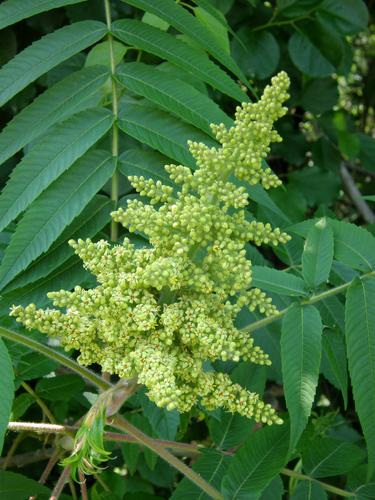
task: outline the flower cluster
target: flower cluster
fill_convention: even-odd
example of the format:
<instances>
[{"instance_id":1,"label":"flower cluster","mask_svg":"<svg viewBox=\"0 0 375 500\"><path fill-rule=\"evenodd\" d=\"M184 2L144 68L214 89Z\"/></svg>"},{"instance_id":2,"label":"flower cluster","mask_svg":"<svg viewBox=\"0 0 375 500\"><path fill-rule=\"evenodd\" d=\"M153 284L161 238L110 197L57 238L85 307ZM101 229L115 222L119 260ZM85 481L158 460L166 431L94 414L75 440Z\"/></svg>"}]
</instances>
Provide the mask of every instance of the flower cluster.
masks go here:
<instances>
[{"instance_id":1,"label":"flower cluster","mask_svg":"<svg viewBox=\"0 0 375 500\"><path fill-rule=\"evenodd\" d=\"M251 262L246 259L245 244L250 241L257 245L286 243L290 236L266 224L250 220L245 208L249 201L244 182L260 183L267 189L281 183L271 170L262 166L271 142L281 140L273 126L274 121L284 115L289 79L283 72L274 77L258 102L237 107L234 126L227 130L223 124L211 125L220 147L210 148L203 143L189 142L189 148L198 166L194 172L182 165L166 165L166 170L177 189L143 177L130 177L131 183L140 194L150 198L151 205L133 198L124 209L120 208L111 216L131 231L146 235L153 247L136 249L126 237L122 245L111 245L105 241L78 240L69 242L90 271L97 277L98 287L87 290L77 287L72 291L53 292L48 295L58 309L39 310L32 304L26 307L15 306L11 313L28 328L35 328L51 336L59 336L66 349L80 350L79 361L84 364L99 363L103 370L127 378L137 377L139 383L147 386L149 398L160 406L185 412L199 401L208 409L220 407L268 424L281 422L272 407L260 400L259 394L252 393L233 383L227 374L215 372L210 363L216 360L244 360L259 364L270 364L269 356L253 343L253 339L235 327L235 317L244 306L268 315L275 314L276 309L262 291L251 287Z\"/></svg>"}]
</instances>

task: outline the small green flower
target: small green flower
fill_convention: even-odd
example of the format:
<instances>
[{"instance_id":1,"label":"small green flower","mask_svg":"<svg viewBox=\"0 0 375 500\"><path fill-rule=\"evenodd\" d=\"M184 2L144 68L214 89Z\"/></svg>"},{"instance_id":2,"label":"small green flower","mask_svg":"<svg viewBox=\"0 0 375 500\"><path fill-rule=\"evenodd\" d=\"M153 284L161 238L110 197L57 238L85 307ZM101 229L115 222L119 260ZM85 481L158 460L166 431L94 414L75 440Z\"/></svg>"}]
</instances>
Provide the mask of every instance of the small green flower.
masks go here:
<instances>
[{"instance_id":1,"label":"small green flower","mask_svg":"<svg viewBox=\"0 0 375 500\"><path fill-rule=\"evenodd\" d=\"M263 162L270 150L270 144L282 140L272 125L287 112L283 104L288 95L289 78L282 72L274 77L257 103L246 103L236 109L234 127L227 129L223 124L211 126L220 147L210 148L203 143L189 142L189 148L198 166L194 172L182 165L167 165L166 169L172 181L179 186L179 191L142 177L130 177L131 183L139 193L150 198L150 205L135 198L112 214L114 220L121 223L132 232L136 231L147 235L152 248L136 250L127 238L121 244L112 246L106 241L77 240L70 243L86 268L97 277L98 287L88 290L77 287L72 291L53 292L48 295L58 309L37 310L35 305L13 307L11 314L30 329L35 328L51 336L59 336L66 349L80 350L79 362L86 365L98 362L104 371L126 378L135 378L148 389L148 397L159 406L184 412L188 411L199 401L209 409L220 407L267 424L282 423L274 409L257 395L232 382L228 374L204 371L204 362L219 360L249 361L262 365L270 365L270 359L249 336L235 328L235 317L244 306L270 316L278 311L262 291L251 287L252 272L251 263L246 257L245 244L250 241L257 245L285 243L291 238L279 229L256 221L249 221L245 208L250 200L243 183L260 184L266 189L279 186L280 181L269 168L263 168ZM77 437L77 446L69 463L81 463L90 472L107 458L100 436L105 422L98 418L92 427L83 429Z\"/></svg>"}]
</instances>

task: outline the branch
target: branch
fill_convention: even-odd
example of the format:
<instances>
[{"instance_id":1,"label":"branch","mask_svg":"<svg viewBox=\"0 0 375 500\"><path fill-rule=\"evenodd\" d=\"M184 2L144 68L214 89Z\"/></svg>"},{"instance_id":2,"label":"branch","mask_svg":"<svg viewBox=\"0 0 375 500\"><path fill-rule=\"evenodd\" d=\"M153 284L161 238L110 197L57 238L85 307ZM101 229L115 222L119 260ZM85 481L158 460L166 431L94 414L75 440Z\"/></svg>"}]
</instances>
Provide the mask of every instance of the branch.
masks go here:
<instances>
[{"instance_id":1,"label":"branch","mask_svg":"<svg viewBox=\"0 0 375 500\"><path fill-rule=\"evenodd\" d=\"M7 458L8 457L0 458L0 467L1 469L7 460L7 467L15 467L20 468L24 466L48 459L53 455L55 451L54 448L42 448L32 452L28 452L12 456L8 461Z\"/></svg>"},{"instance_id":2,"label":"branch","mask_svg":"<svg viewBox=\"0 0 375 500\"><path fill-rule=\"evenodd\" d=\"M27 336L0 326L0 336L23 345L48 357L61 364L67 368L81 376L93 385L97 386L100 389L106 390L112 388L112 384L106 381L100 376L92 371L80 365L74 360Z\"/></svg>"},{"instance_id":3,"label":"branch","mask_svg":"<svg viewBox=\"0 0 375 500\"><path fill-rule=\"evenodd\" d=\"M135 444L140 443L140 438L145 439L151 442L152 446L146 446L152 449L159 447L168 448L180 452L185 456L195 457L200 457L203 446L199 447L194 444L174 442L150 438L137 429L138 437L110 432L104 432L104 438L109 441L134 443ZM77 426L66 426L53 424L17 422L10 422L8 426L9 430L31 430L35 432L62 433L76 431L80 428ZM306 480L316 482L327 491L334 493L343 497L355 497L355 494L326 483L317 480L307 475L285 468L279 471L284 475L301 480ZM119 416L111 424L129 432L134 432L134 427ZM228 452L229 455L233 455L233 452ZM212 497L216 499L221 497ZM50 455L53 452L49 451Z\"/></svg>"},{"instance_id":4,"label":"branch","mask_svg":"<svg viewBox=\"0 0 375 500\"><path fill-rule=\"evenodd\" d=\"M66 425L51 424L45 423L23 422L8 422L8 430L18 432L28 431L43 434L62 434L76 432L79 430L79 425L74 425L70 426ZM194 458L200 455L200 453L198 445L186 443L181 443L173 441L157 439L152 439L152 441L158 445L172 450L177 455ZM123 442L135 444L139 444L139 441L131 435L113 432L104 432L104 439L111 442Z\"/></svg>"},{"instance_id":5,"label":"branch","mask_svg":"<svg viewBox=\"0 0 375 500\"><path fill-rule=\"evenodd\" d=\"M280 472L284 475L295 478L301 480L306 480L317 483L325 490L336 494L346 498L349 497L356 497L356 494L354 492L350 492L326 483L319 481L312 477L295 471L284 468Z\"/></svg>"},{"instance_id":6,"label":"branch","mask_svg":"<svg viewBox=\"0 0 375 500\"><path fill-rule=\"evenodd\" d=\"M357 187L354 180L345 163L346 162L341 163L340 171L341 177L346 191L351 200L366 223L371 224L375 222L375 215L367 203L363 198L361 193Z\"/></svg>"},{"instance_id":7,"label":"branch","mask_svg":"<svg viewBox=\"0 0 375 500\"><path fill-rule=\"evenodd\" d=\"M350 281L343 284L320 293L315 295L313 295L309 298L301 301L301 304L306 305L315 303L325 299L343 292L351 285L352 281ZM241 331L248 332L252 332L259 329L263 328L268 325L282 318L287 312L290 308L290 306L286 307L288 308L283 309L276 314L262 319L254 322L242 328L241 327ZM375 271L372 271L363 275L358 279L364 280L375 276Z\"/></svg>"}]
</instances>

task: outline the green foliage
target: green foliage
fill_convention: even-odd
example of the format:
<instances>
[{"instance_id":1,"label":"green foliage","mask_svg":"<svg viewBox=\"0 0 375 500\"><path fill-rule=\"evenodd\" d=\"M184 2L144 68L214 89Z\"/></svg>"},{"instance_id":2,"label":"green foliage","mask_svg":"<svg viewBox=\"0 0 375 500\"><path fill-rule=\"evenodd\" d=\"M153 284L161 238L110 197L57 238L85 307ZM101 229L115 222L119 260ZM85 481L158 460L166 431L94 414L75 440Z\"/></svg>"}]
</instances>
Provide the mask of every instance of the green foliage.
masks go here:
<instances>
[{"instance_id":1,"label":"green foliage","mask_svg":"<svg viewBox=\"0 0 375 500\"><path fill-rule=\"evenodd\" d=\"M265 428L258 431L252 436L248 440L232 460L223 479L223 488L224 498L232 499L236 499L258 498L263 489L268 485L273 477L278 474L286 459L288 450L288 429L286 425L281 428Z\"/></svg>"},{"instance_id":2,"label":"green foliage","mask_svg":"<svg viewBox=\"0 0 375 500\"><path fill-rule=\"evenodd\" d=\"M2 339L0 339L0 367L1 393L2 395L0 407L0 450L2 450L4 437L9 419L12 406L14 387L13 377L14 379L12 363L5 345Z\"/></svg>"},{"instance_id":3,"label":"green foliage","mask_svg":"<svg viewBox=\"0 0 375 500\"><path fill-rule=\"evenodd\" d=\"M289 309L283 320L281 339L281 356L285 396L291 420L290 449L294 449L308 421L318 381L321 353L321 347L322 325L319 313L315 306L295 306Z\"/></svg>"},{"instance_id":4,"label":"green foliage","mask_svg":"<svg viewBox=\"0 0 375 500\"><path fill-rule=\"evenodd\" d=\"M4 0L0 5L0 191L0 335L8 340L0 342L0 447L4 444L0 466L0 497L5 499L50 498L62 469L60 461L69 457L73 468L94 475L74 492L66 486L59 497L63 500L87 496L90 500L195 499L325 500L348 496L362 500L374 498L375 329L374 144L374 20L364 0L106 0ZM87 370L75 362L85 340L87 353L100 352L106 369L125 359L130 345L121 343L127 320L131 326L139 320L138 301L128 303L123 291L103 297L91 308L80 303L80 319L71 333L80 332L65 358L61 353L65 331L56 340L19 326L8 314L13 304L51 309L50 291L60 295L62 289L94 296L103 285L85 269L68 240L106 240L114 255L126 237L136 250L114 268L133 265L136 277L145 266L135 262L136 256L150 254L157 238L163 238L159 219L148 213L129 212L123 229L109 215L144 203L147 193L155 198L152 210L163 213L166 202L159 189L179 203L179 175L169 176L164 166L179 162L203 183L190 189L193 197L212 181L210 172L201 173L202 161L187 141L219 151L220 138L211 123L232 127L237 106L259 100L270 77L284 70L292 81L287 111L275 128L284 141L264 150L263 161L242 180L230 174L220 196L227 198L236 189L235 204L248 195L243 224L269 231L274 226L293 237L277 247L255 247L257 230L242 249L253 263L245 291L251 295L252 307L241 307L238 290L211 309L238 307L232 326L244 340L251 336L273 363L259 367L223 350L219 356L206 357L199 370L202 396L210 379L226 381L214 390L228 402L230 387L238 386L248 394L258 394L286 423L271 428L198 398L184 414L154 404L144 390L135 385L130 389L111 385L95 363ZM203 217L187 205L184 225L174 215L165 245L179 241L186 228L196 223L201 235L213 236ZM5 431L9 420L48 425L50 420L62 424L84 422L80 428L59 434ZM219 281L247 279L242 269L233 267L239 254L238 247L210 268ZM180 304L188 289L159 291L148 285L157 308ZM110 307L106 327L98 327L87 340L81 335L82 317L90 323ZM264 133L256 129L246 157L226 158L220 168L235 161L251 164L250 157ZM161 387L169 377L162 374L171 359L161 356L159 367L145 384L150 388L157 378ZM61 456L43 485L38 482L54 450ZM156 338L147 328L134 338L134 350ZM202 294L190 314L197 322L203 301ZM268 191L267 181L278 176L284 185ZM204 262L207 255L202 247L194 251L196 264ZM105 346L114 324L118 330L109 352ZM190 381L196 365L189 361L184 374ZM238 224L228 241L235 242L244 227ZM224 230L226 225L218 211L213 220ZM197 230L187 235L187 245L194 245ZM207 330L211 339L221 331L216 325ZM106 266L104 257L96 263L98 273ZM153 345L147 363L161 350ZM160 263L154 267L158 276L167 269ZM184 276L198 284L191 268ZM257 115L247 130L265 118ZM188 340L196 339L197 327L193 327ZM186 385L186 394L193 394L194 384ZM233 217L238 209L231 207L227 216Z\"/></svg>"},{"instance_id":5,"label":"green foliage","mask_svg":"<svg viewBox=\"0 0 375 500\"><path fill-rule=\"evenodd\" d=\"M353 388L353 394L355 399L356 407L368 446L369 460L369 478L375 472L374 442L374 428L371 423L375 401L375 395L372 389L375 366L374 345L375 323L374 311L375 289L375 280L365 282L355 280L348 289L345 315L346 329L346 337L349 367Z\"/></svg>"}]
</instances>

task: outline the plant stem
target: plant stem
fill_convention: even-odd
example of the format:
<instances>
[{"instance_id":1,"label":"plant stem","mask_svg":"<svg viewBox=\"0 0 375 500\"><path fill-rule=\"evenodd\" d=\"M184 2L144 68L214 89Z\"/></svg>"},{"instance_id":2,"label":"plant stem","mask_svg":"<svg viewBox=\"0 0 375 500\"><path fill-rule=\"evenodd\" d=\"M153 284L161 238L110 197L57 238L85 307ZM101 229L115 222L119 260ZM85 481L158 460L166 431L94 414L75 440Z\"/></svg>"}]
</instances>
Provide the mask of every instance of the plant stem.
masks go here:
<instances>
[{"instance_id":1,"label":"plant stem","mask_svg":"<svg viewBox=\"0 0 375 500\"><path fill-rule=\"evenodd\" d=\"M13 456L8 459L7 457L3 458L0 458L0 468L3 468L6 461L8 462L7 465L9 467L13 467L18 468L48 459L54 454L55 450L54 448L42 448L35 451L18 454Z\"/></svg>"},{"instance_id":2,"label":"plant stem","mask_svg":"<svg viewBox=\"0 0 375 500\"><path fill-rule=\"evenodd\" d=\"M302 305L306 305L313 304L320 301L343 292L349 287L352 281L343 284L320 293L312 296L311 297L300 302ZM288 306L288 307L280 311L276 314L262 319L254 322L250 324L245 327L241 328L241 331L248 332L252 332L256 330L264 327L278 320L284 316L290 308L292 306ZM375 271L373 271L368 273L361 276L360 277L361 280L367 279L375 276Z\"/></svg>"},{"instance_id":3,"label":"plant stem","mask_svg":"<svg viewBox=\"0 0 375 500\"><path fill-rule=\"evenodd\" d=\"M79 430L79 426L77 425L68 426L64 425L40 423L28 422L8 422L8 429L12 431L19 432L29 431L38 433L57 434L69 434ZM153 439L154 443L165 448L173 450L174 454L187 457L195 458L200 455L200 451L198 445L186 443L181 443L173 441L157 439ZM140 443L137 439L130 435L112 432L104 432L104 440L112 442L124 442L134 444Z\"/></svg>"},{"instance_id":4,"label":"plant stem","mask_svg":"<svg viewBox=\"0 0 375 500\"><path fill-rule=\"evenodd\" d=\"M112 127L112 156L116 158L116 163L118 158L119 150L119 146L118 116L118 98L116 86L115 75L116 68L114 52L114 43L113 36L111 33L112 24L110 4L110 0L104 0L106 23L109 31L108 38L111 79L112 99L112 109L114 120ZM116 164L116 168L111 180L111 198L117 205L119 197L119 172ZM118 223L112 220L111 223L111 232L110 236L112 241L117 241L118 237Z\"/></svg>"},{"instance_id":5,"label":"plant stem","mask_svg":"<svg viewBox=\"0 0 375 500\"><path fill-rule=\"evenodd\" d=\"M23 345L50 358L76 373L99 388L104 390L112 388L114 386L100 377L100 376L88 369L80 365L72 359L54 350L47 346L24 335L2 327L0 327L0 336Z\"/></svg>"},{"instance_id":6,"label":"plant stem","mask_svg":"<svg viewBox=\"0 0 375 500\"><path fill-rule=\"evenodd\" d=\"M49 500L58 500L63 490L65 485L69 480L70 471L71 467L69 466L65 468L64 468L52 492Z\"/></svg>"},{"instance_id":7,"label":"plant stem","mask_svg":"<svg viewBox=\"0 0 375 500\"><path fill-rule=\"evenodd\" d=\"M252 29L252 32L255 32L270 28L287 25L292 25L296 22L307 19L311 19L312 18L308 15L304 15L306 16L302 16L292 19L283 21L271 22L271 20L268 22L262 25L256 27Z\"/></svg>"},{"instance_id":8,"label":"plant stem","mask_svg":"<svg viewBox=\"0 0 375 500\"><path fill-rule=\"evenodd\" d=\"M281 470L281 474L301 480L306 480L314 482L318 484L327 491L334 493L343 497L356 497L355 493L347 491L324 482L319 481L307 475L291 470L285 468Z\"/></svg>"},{"instance_id":9,"label":"plant stem","mask_svg":"<svg viewBox=\"0 0 375 500\"><path fill-rule=\"evenodd\" d=\"M20 443L24 438L25 437L23 433L20 433L12 443L12 444L2 464L2 470L6 470L8 466L9 466L17 448Z\"/></svg>"},{"instance_id":10,"label":"plant stem","mask_svg":"<svg viewBox=\"0 0 375 500\"><path fill-rule=\"evenodd\" d=\"M169 463L185 475L210 495L216 491L211 488L210 492L202 486L204 480L190 469L164 449L167 448L180 452L183 456L198 457L201 453L200 448L193 444L162 440L150 438L121 417L115 417L110 424L123 430L130 435L108 432L104 432L104 438L109 441L135 443L140 443L151 449L164 458ZM8 429L18 431L30 430L35 432L62 433L76 431L80 428L77 426L67 426L51 424L24 422L9 422ZM343 497L354 497L355 494L326 483L317 480L307 475L301 473L297 471L285 468L281 470L282 474L298 480L306 480L316 482L325 490L334 493ZM189 475L181 469L181 464L189 470ZM212 498L222 498L218 492L214 493L220 496L212 496ZM161 454L159 449L163 449L165 453ZM172 464L171 457L176 460ZM191 476L192 472L195 476L193 480ZM196 481L197 475L199 479L199 483ZM166 458L165 454L170 455Z\"/></svg>"},{"instance_id":11,"label":"plant stem","mask_svg":"<svg viewBox=\"0 0 375 500\"><path fill-rule=\"evenodd\" d=\"M80 471L79 470L79 475L81 494L81 499L84 500L88 500L88 496L86 484L86 480L84 474Z\"/></svg>"},{"instance_id":12,"label":"plant stem","mask_svg":"<svg viewBox=\"0 0 375 500\"><path fill-rule=\"evenodd\" d=\"M222 500L223 498L220 492L215 489L198 474L177 458L165 448L155 443L154 440L146 435L130 423L121 417L117 416L112 420L112 425L123 430L132 436L141 444L155 452L158 455L175 468L201 489L213 499Z\"/></svg>"},{"instance_id":13,"label":"plant stem","mask_svg":"<svg viewBox=\"0 0 375 500\"><path fill-rule=\"evenodd\" d=\"M42 411L44 415L48 418L51 423L55 423L56 421L53 415L49 409L46 405L39 397L35 392L25 381L21 382L21 386L31 395Z\"/></svg>"}]
</instances>

